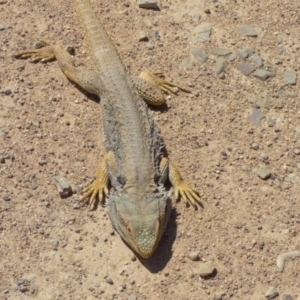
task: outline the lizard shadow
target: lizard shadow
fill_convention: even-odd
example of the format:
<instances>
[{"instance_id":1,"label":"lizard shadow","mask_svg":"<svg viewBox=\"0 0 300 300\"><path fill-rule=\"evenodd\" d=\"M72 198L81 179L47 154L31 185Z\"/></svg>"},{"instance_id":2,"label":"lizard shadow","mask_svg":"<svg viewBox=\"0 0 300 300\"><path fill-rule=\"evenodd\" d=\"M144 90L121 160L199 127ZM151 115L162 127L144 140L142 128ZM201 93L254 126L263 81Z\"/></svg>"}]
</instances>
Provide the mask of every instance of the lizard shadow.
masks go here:
<instances>
[{"instance_id":1,"label":"lizard shadow","mask_svg":"<svg viewBox=\"0 0 300 300\"><path fill-rule=\"evenodd\" d=\"M157 248L151 257L147 259L141 257L137 255L136 256L143 266L148 269L152 273L157 273L163 270L172 257L173 252L172 250L172 246L175 240L178 236L177 231L177 227L176 219L181 213L173 206L170 220L167 226L165 233L162 238ZM202 208L204 208L203 204L201 203L198 205ZM195 211L199 209L198 207L195 207Z\"/></svg>"},{"instance_id":2,"label":"lizard shadow","mask_svg":"<svg viewBox=\"0 0 300 300\"><path fill-rule=\"evenodd\" d=\"M149 104L147 105L150 110L153 111L157 112L158 111L162 113L167 112L169 109L168 105L166 104L168 103L164 103L164 104L157 106L151 105Z\"/></svg>"},{"instance_id":3,"label":"lizard shadow","mask_svg":"<svg viewBox=\"0 0 300 300\"><path fill-rule=\"evenodd\" d=\"M79 91L89 100L90 100L98 104L100 104L101 100L100 96L93 94L85 90L75 83L70 80L68 81Z\"/></svg>"}]
</instances>

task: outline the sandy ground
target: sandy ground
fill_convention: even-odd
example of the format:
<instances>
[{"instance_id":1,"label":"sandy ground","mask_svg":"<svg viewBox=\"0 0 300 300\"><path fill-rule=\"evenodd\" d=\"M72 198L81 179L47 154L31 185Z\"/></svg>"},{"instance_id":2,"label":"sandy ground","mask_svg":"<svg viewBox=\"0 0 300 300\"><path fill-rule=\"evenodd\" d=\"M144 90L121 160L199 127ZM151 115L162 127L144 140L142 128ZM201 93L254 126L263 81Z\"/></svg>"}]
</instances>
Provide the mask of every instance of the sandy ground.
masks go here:
<instances>
[{"instance_id":1,"label":"sandy ground","mask_svg":"<svg viewBox=\"0 0 300 300\"><path fill-rule=\"evenodd\" d=\"M190 94L181 93L168 97L168 104L163 110L155 109L153 113L163 134L170 156L180 167L184 178L199 189L204 207L195 211L180 201L176 206L166 232L155 254L148 260L137 259L111 225L106 208L101 206L91 212L77 204L81 191L94 177L97 165L105 153L101 125L101 114L98 101L69 82L58 68L57 62L32 64L28 61L15 59L12 54L30 47L40 39L72 46L76 49L75 62L77 66L92 66L79 22L71 1L53 0L0 0L0 185L0 298L12 300L25 299L228 299L264 299L269 287L275 287L281 299L297 299L300 294L300 257L287 260L282 273L275 264L279 254L300 250L300 207L299 203L300 155L300 119L299 84L291 85L284 81L285 70L300 74L300 50L299 46L300 4L298 0L238 1L167 0L158 2L160 10L139 9L137 1L118 1L98 0L92 1L96 11L112 38L128 71L135 76L145 68L164 71L167 79L187 87L191 90ZM272 72L272 77L265 81L240 71L241 62L251 62L236 55L236 49L251 49L263 59L263 65L256 68ZM54 180L55 175L64 176L72 186L73 194L63 200L59 195ZM204 62L195 59L190 51L195 48L204 50L209 58ZM251 25L258 35L253 37L242 35L238 28L243 25ZM210 24L211 32L206 42L202 42L199 30L203 24ZM212 274L204 278L200 276L208 261L215 270ZM199 256L199 261L193 261L187 256L196 252ZM143 31L149 41L138 40ZM224 56L215 47L231 52ZM259 120L251 119L251 114L258 115Z\"/></svg>"}]
</instances>

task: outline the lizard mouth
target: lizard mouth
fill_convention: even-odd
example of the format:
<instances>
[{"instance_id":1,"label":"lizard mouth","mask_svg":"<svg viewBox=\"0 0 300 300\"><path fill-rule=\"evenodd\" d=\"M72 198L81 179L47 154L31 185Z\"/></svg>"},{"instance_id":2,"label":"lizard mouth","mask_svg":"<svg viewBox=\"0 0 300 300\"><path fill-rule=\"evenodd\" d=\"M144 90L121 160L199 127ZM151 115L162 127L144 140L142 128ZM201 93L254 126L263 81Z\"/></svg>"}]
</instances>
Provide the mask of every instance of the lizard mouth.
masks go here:
<instances>
[{"instance_id":1,"label":"lizard mouth","mask_svg":"<svg viewBox=\"0 0 300 300\"><path fill-rule=\"evenodd\" d=\"M157 240L155 244L150 247L149 246L149 250L146 250L142 248L134 247L135 251L136 249L137 254L144 258L149 258L155 251L159 242L159 240Z\"/></svg>"}]
</instances>

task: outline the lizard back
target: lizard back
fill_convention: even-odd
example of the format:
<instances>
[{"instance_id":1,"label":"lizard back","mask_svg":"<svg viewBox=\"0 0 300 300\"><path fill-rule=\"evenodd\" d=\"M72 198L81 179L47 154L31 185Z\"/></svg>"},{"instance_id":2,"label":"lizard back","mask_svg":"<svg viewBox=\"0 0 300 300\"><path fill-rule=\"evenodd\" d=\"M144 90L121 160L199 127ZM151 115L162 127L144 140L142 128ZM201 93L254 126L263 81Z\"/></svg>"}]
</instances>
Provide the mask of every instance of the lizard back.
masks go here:
<instances>
[{"instance_id":1,"label":"lizard back","mask_svg":"<svg viewBox=\"0 0 300 300\"><path fill-rule=\"evenodd\" d=\"M117 174L111 174L112 185L117 189L122 187L126 184L129 187L134 186L135 190L143 192L153 184L159 174L159 163L161 151L163 147L163 143L159 131L156 126L151 113L144 102L138 94L130 79L112 42L97 17L91 5L89 0L73 0L81 20L88 46L94 62L96 70L99 75L99 95L101 99L101 106L105 138L105 145L108 152L110 151L114 152L117 165Z\"/></svg>"}]
</instances>

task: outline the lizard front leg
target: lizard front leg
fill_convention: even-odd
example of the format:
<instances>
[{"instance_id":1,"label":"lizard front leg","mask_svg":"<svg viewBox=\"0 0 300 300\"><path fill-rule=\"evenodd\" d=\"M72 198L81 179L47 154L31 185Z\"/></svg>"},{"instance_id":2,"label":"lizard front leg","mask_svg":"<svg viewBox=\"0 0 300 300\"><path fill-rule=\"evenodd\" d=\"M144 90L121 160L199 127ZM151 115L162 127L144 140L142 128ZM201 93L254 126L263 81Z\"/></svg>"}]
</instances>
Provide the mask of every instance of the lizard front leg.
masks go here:
<instances>
[{"instance_id":1,"label":"lizard front leg","mask_svg":"<svg viewBox=\"0 0 300 300\"><path fill-rule=\"evenodd\" d=\"M162 183L164 183L168 178L174 188L175 192L175 198L177 199L181 196L187 204L188 203L194 206L196 208L199 203L200 205L200 198L196 189L192 187L183 180L181 176L180 172L177 166L171 162L168 158L164 157L163 157L160 164L160 170L162 178L161 179Z\"/></svg>"},{"instance_id":2,"label":"lizard front leg","mask_svg":"<svg viewBox=\"0 0 300 300\"><path fill-rule=\"evenodd\" d=\"M97 171L96 179L86 188L85 189L83 194L81 200L85 201L84 200L88 199L87 201L89 204L89 209L93 209L97 200L99 199L100 203L104 203L105 197L106 196L107 196L109 192L108 188L109 182L109 170L113 168L114 169L116 169L114 156L113 152L108 152L105 156L103 160L101 161Z\"/></svg>"},{"instance_id":3,"label":"lizard front leg","mask_svg":"<svg viewBox=\"0 0 300 300\"><path fill-rule=\"evenodd\" d=\"M189 92L188 90L176 84L167 81L156 75L164 75L160 72L151 73L148 69L140 73L139 77L132 77L133 83L137 89L140 95L145 101L146 103L157 106L164 104L166 100L164 96L164 92L166 93L170 92L176 94L180 90L185 92Z\"/></svg>"},{"instance_id":4,"label":"lizard front leg","mask_svg":"<svg viewBox=\"0 0 300 300\"><path fill-rule=\"evenodd\" d=\"M76 68L70 55L62 46L56 45L50 45L46 42L42 42L43 47L39 49L31 49L19 52L15 54L15 58L30 58L30 62L35 62L39 61L44 62L48 62L54 59L58 61L59 66L68 79L75 83L85 90L89 92L94 94L99 95L100 79L96 72L88 70L84 68Z\"/></svg>"}]
</instances>

